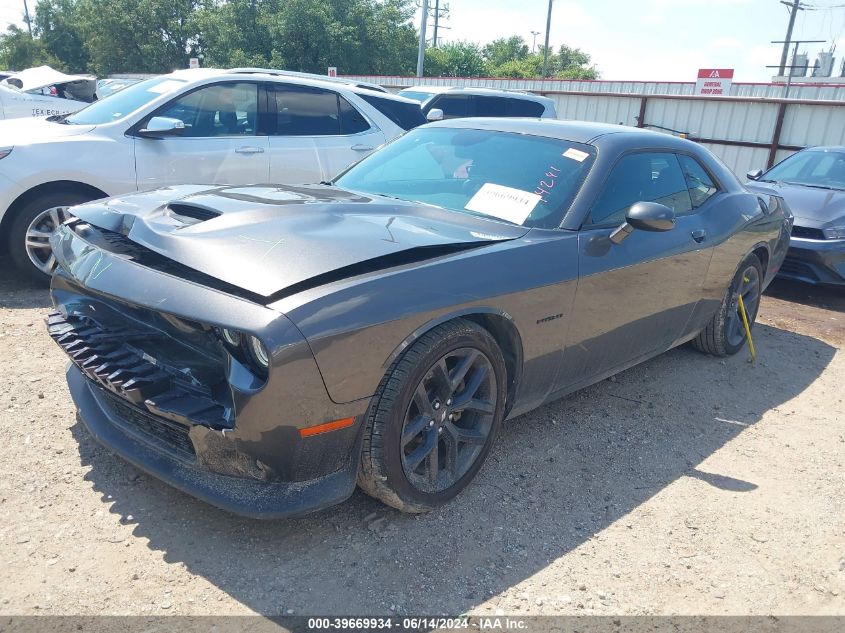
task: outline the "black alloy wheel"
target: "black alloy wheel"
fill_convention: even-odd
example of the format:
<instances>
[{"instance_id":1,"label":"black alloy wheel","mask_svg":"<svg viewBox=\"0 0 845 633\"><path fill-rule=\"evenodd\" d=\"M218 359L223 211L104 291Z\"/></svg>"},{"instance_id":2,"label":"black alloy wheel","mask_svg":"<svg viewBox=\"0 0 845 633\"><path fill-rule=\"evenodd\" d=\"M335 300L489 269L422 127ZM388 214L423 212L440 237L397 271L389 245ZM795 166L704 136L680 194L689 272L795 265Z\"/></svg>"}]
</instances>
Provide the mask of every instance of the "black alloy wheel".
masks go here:
<instances>
[{"instance_id":1,"label":"black alloy wheel","mask_svg":"<svg viewBox=\"0 0 845 633\"><path fill-rule=\"evenodd\" d=\"M421 491L440 492L452 486L463 477L478 457L487 440L493 425L497 393L495 375L491 362L482 351L472 348L460 348L443 355L416 386L414 396L405 415L401 438L403 470L410 482Z\"/></svg>"},{"instance_id":2,"label":"black alloy wheel","mask_svg":"<svg viewBox=\"0 0 845 633\"><path fill-rule=\"evenodd\" d=\"M460 318L437 326L419 338L391 365L372 400L367 414L358 483L365 492L400 510L408 512L426 512L446 503L467 487L484 463L505 413L507 371L502 352L490 332L474 322Z\"/></svg>"}]
</instances>

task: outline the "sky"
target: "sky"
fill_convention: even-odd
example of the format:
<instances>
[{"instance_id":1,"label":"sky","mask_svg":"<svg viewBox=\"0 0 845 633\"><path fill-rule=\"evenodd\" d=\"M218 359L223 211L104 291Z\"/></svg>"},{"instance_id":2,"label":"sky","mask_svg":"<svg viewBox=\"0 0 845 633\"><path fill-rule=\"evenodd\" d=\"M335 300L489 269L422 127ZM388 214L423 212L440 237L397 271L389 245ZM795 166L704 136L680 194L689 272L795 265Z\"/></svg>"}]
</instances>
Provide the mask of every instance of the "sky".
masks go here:
<instances>
[{"instance_id":1,"label":"sky","mask_svg":"<svg viewBox=\"0 0 845 633\"><path fill-rule=\"evenodd\" d=\"M590 54L603 80L695 81L698 68L735 68L734 82L766 82L775 72L764 66L779 63L781 46L769 41L784 39L789 11L776 0L555 0L550 31L550 42L554 47L562 44L577 47ZM439 36L443 40L464 40L485 43L497 38L520 35L531 45L531 31L540 31L537 42L543 42L548 0L440 0L450 6L450 16L440 23L445 27ZM802 0L805 4L819 9L800 11L792 38L826 40L825 44L807 44L811 66L818 51L836 45L834 74L839 74L845 49L845 0ZM0 0L0 26L14 22L22 25L23 0ZM29 0L31 12L37 0Z\"/></svg>"}]
</instances>

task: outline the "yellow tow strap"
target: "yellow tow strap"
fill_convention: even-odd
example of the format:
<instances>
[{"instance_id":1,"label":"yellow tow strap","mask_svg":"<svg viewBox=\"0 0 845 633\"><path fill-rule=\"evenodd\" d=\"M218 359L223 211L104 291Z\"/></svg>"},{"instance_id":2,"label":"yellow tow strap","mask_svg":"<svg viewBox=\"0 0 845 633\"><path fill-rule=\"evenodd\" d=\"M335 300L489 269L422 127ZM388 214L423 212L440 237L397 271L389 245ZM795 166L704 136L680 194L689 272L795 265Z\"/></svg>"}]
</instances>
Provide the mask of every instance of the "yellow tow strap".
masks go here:
<instances>
[{"instance_id":1,"label":"yellow tow strap","mask_svg":"<svg viewBox=\"0 0 845 633\"><path fill-rule=\"evenodd\" d=\"M741 293L738 296L738 302L749 346L750 356L751 362L756 362L756 351L754 346L749 322ZM744 278L745 283L749 281L749 278Z\"/></svg>"}]
</instances>

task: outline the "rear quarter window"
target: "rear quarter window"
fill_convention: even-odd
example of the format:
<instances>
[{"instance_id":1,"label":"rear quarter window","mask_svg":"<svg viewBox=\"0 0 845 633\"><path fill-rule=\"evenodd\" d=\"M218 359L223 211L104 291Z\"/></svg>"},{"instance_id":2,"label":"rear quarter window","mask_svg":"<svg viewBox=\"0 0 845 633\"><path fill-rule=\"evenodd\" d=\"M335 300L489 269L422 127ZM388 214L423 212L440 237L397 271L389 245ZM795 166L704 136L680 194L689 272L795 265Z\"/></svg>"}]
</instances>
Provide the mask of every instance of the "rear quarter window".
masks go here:
<instances>
[{"instance_id":1,"label":"rear quarter window","mask_svg":"<svg viewBox=\"0 0 845 633\"><path fill-rule=\"evenodd\" d=\"M545 110L544 104L524 99L509 99L508 110L508 116L515 117L541 117Z\"/></svg>"},{"instance_id":2,"label":"rear quarter window","mask_svg":"<svg viewBox=\"0 0 845 633\"><path fill-rule=\"evenodd\" d=\"M405 130L409 130L425 123L426 119L422 112L419 104L413 103L406 103L369 94L358 94L359 97L377 109L385 116L399 127Z\"/></svg>"}]
</instances>

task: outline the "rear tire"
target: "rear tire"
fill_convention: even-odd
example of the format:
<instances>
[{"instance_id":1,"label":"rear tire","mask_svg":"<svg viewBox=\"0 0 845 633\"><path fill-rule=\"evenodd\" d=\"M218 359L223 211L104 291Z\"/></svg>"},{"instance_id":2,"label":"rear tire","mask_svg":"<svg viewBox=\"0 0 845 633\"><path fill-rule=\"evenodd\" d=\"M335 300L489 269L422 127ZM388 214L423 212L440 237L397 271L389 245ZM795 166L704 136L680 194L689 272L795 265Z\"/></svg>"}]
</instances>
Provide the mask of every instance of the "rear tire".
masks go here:
<instances>
[{"instance_id":1,"label":"rear tire","mask_svg":"<svg viewBox=\"0 0 845 633\"><path fill-rule=\"evenodd\" d=\"M759 306L763 277L762 265L757 257L751 254L742 262L724 297L719 309L708 324L692 342L693 346L701 352L719 357L726 357L737 353L744 345L747 338L738 305L738 295L742 293L750 328L754 326Z\"/></svg>"},{"instance_id":2,"label":"rear tire","mask_svg":"<svg viewBox=\"0 0 845 633\"><path fill-rule=\"evenodd\" d=\"M485 461L503 419L506 395L506 370L502 353L490 333L473 322L459 319L438 326L421 337L391 366L372 400L367 416L358 484L366 493L404 512L426 512L448 502L468 486Z\"/></svg>"},{"instance_id":3,"label":"rear tire","mask_svg":"<svg viewBox=\"0 0 845 633\"><path fill-rule=\"evenodd\" d=\"M9 251L13 264L23 276L40 285L48 285L52 271L55 266L55 260L49 247L49 237L67 217L67 209L72 206L93 200L92 196L70 191L56 191L41 195L26 204L18 210L11 224L8 239Z\"/></svg>"}]
</instances>

